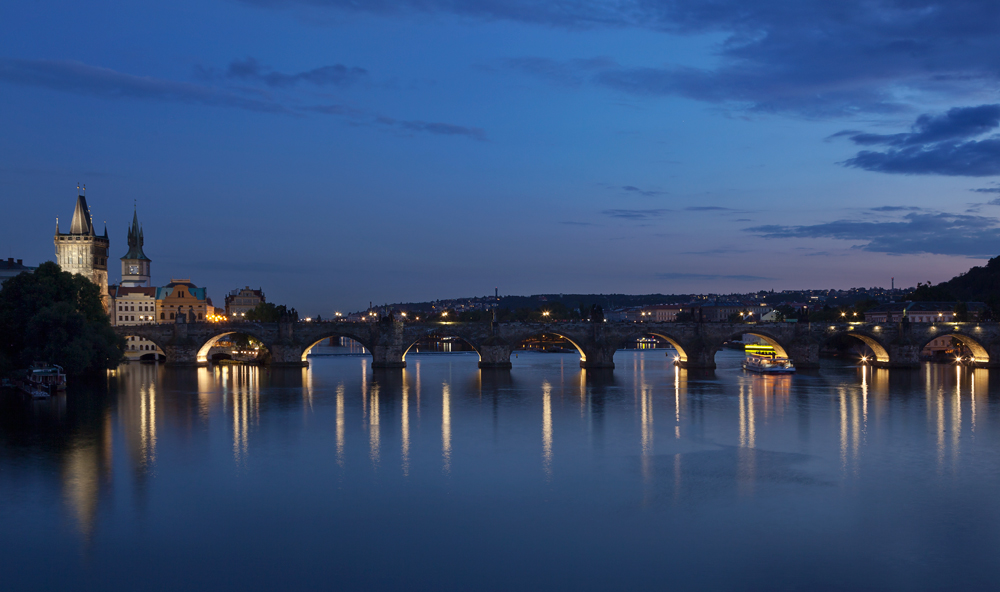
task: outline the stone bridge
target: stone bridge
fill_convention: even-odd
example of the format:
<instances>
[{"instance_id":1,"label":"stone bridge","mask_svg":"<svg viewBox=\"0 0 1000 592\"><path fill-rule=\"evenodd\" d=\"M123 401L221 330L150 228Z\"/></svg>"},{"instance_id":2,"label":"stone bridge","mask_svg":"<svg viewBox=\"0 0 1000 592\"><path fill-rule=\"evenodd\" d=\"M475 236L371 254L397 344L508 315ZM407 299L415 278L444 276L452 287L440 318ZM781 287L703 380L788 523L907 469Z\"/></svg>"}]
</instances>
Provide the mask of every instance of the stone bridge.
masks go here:
<instances>
[{"instance_id":1,"label":"stone bridge","mask_svg":"<svg viewBox=\"0 0 1000 592\"><path fill-rule=\"evenodd\" d=\"M617 350L643 336L657 336L674 345L682 368L715 369L715 353L728 341L746 334L756 335L790 358L800 368L818 367L820 349L830 340L845 336L864 342L875 354L874 365L885 367L914 367L919 365L919 353L935 337L950 336L960 340L972 353L974 366L1000 368L1000 323L899 323L891 324L859 323L736 323L530 322L488 323L405 322L384 320L379 322L197 323L156 324L114 327L120 336L138 336L153 342L165 353L168 365L204 365L208 363L208 351L221 337L235 333L245 334L260 340L271 353L271 365L306 366L308 354L312 347L331 337L346 337L357 341L372 354L374 368L404 368L406 353L420 339L431 336L460 338L470 344L478 354L480 368L511 368L511 352L527 339L545 334L563 337L572 343L580 353L581 368L614 368L613 356Z\"/></svg>"}]
</instances>

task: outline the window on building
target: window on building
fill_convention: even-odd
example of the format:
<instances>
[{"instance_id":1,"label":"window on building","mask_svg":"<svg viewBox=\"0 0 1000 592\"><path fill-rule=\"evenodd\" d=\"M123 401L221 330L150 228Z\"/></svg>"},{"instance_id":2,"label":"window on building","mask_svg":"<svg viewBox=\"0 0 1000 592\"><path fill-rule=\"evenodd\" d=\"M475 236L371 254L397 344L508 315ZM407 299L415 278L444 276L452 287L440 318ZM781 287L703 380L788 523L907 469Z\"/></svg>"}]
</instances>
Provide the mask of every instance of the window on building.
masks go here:
<instances>
[{"instance_id":1,"label":"window on building","mask_svg":"<svg viewBox=\"0 0 1000 592\"><path fill-rule=\"evenodd\" d=\"M161 312L160 319L163 320L165 319L165 313Z\"/></svg>"},{"instance_id":2,"label":"window on building","mask_svg":"<svg viewBox=\"0 0 1000 592\"><path fill-rule=\"evenodd\" d=\"M175 317L174 313L170 313L170 318L172 321Z\"/></svg>"},{"instance_id":3,"label":"window on building","mask_svg":"<svg viewBox=\"0 0 1000 592\"><path fill-rule=\"evenodd\" d=\"M203 315L202 313L198 313L198 319L201 320L203 319Z\"/></svg>"}]
</instances>

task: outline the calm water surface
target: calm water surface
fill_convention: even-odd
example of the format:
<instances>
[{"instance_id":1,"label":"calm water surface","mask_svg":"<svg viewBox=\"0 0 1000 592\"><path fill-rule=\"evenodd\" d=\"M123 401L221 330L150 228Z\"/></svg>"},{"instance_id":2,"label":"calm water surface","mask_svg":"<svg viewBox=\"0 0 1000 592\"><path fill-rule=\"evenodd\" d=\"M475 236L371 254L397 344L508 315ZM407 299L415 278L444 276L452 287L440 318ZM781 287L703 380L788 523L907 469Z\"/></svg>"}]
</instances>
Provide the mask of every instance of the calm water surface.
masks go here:
<instances>
[{"instance_id":1,"label":"calm water surface","mask_svg":"<svg viewBox=\"0 0 1000 592\"><path fill-rule=\"evenodd\" d=\"M581 371L575 355L520 353L509 372L478 371L474 354L410 354L405 371L373 371L367 356L315 356L308 370L281 371L241 367L178 370L139 364L124 366L104 385L79 386L59 401L31 402L9 394L0 399L0 590L642 590L995 590L1000 584L1000 377L985 371L927 364L919 372L861 369L836 362L788 378L745 375L734 352L719 352L719 370L707 375L675 369L661 350L619 351L614 373Z\"/></svg>"}]
</instances>

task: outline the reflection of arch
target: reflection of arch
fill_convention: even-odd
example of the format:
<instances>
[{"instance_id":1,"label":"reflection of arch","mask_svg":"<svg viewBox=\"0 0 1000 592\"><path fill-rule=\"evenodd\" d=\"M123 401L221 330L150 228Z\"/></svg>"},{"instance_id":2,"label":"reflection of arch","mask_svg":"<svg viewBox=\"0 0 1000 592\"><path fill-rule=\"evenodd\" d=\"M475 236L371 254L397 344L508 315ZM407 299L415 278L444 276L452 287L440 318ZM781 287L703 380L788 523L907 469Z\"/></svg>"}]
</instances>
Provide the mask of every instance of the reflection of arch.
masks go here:
<instances>
[{"instance_id":1,"label":"reflection of arch","mask_svg":"<svg viewBox=\"0 0 1000 592\"><path fill-rule=\"evenodd\" d=\"M434 329L424 333L406 347L402 355L402 359L405 363L407 353L421 340L430 337L436 337L440 338L449 337L460 339L471 347L473 351L477 354L479 361L482 361L482 356L477 346L467 338L455 332L448 331L445 329Z\"/></svg>"},{"instance_id":2,"label":"reflection of arch","mask_svg":"<svg viewBox=\"0 0 1000 592\"><path fill-rule=\"evenodd\" d=\"M306 347L301 356L301 362L308 362L307 357L313 348L326 340L334 337L351 339L359 344L370 354L372 353L372 348L367 341L361 339L354 334L345 332L343 333L333 333L324 336L314 341L313 343Z\"/></svg>"},{"instance_id":3,"label":"reflection of arch","mask_svg":"<svg viewBox=\"0 0 1000 592\"><path fill-rule=\"evenodd\" d=\"M890 361L889 353L878 339L865 333L851 330L853 331L840 331L826 337L820 345L820 347L824 347L829 341L846 336L855 338L861 341L871 349L875 355L876 359L876 364L888 364Z\"/></svg>"},{"instance_id":4,"label":"reflection of arch","mask_svg":"<svg viewBox=\"0 0 1000 592\"><path fill-rule=\"evenodd\" d=\"M520 336L517 342L512 345L516 348L523 344L523 342L534 337L548 335L554 335L570 342L577 350L580 356L580 362L586 362L586 355L584 351L577 342L565 334L550 330L540 331Z\"/></svg>"},{"instance_id":5,"label":"reflection of arch","mask_svg":"<svg viewBox=\"0 0 1000 592\"><path fill-rule=\"evenodd\" d=\"M199 350L197 354L196 361L200 364L208 362L208 353L212 347L216 345L220 339L229 335L238 334L246 335L259 341L264 344L265 340L251 332L239 330L234 330L221 333L207 340Z\"/></svg>"},{"instance_id":6,"label":"reflection of arch","mask_svg":"<svg viewBox=\"0 0 1000 592\"><path fill-rule=\"evenodd\" d=\"M971 351L973 356L973 364L985 364L989 362L989 354L985 347L972 337L963 333L955 332L950 333L946 332L941 332L940 334L930 335L923 339L919 346L919 351L924 349L932 340L942 337L950 337L956 339Z\"/></svg>"}]
</instances>

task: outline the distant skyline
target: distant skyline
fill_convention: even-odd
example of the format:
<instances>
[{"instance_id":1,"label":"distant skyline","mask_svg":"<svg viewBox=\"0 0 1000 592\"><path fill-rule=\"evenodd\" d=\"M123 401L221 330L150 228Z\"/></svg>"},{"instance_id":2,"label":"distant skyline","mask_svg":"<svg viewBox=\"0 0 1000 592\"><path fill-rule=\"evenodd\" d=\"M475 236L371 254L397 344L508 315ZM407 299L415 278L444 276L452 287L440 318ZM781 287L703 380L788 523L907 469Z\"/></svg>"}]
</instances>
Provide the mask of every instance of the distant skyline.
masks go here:
<instances>
[{"instance_id":1,"label":"distant skyline","mask_svg":"<svg viewBox=\"0 0 1000 592\"><path fill-rule=\"evenodd\" d=\"M225 292L247 285L263 288L269 301L291 305L306 317L385 303L500 293L693 293L890 286L944 281L1000 253L1000 100L997 96L1000 4L965 0L807 2L651 0L556 3L512 1L183 0L160 7L115 1L80 3L48 1L6 6L0 27L0 178L5 190L0 249L31 266L55 258L51 240L57 217L69 224L79 183L84 184L96 228L110 232L110 281L116 282L135 203L157 285L188 277L221 305Z\"/></svg>"}]
</instances>

